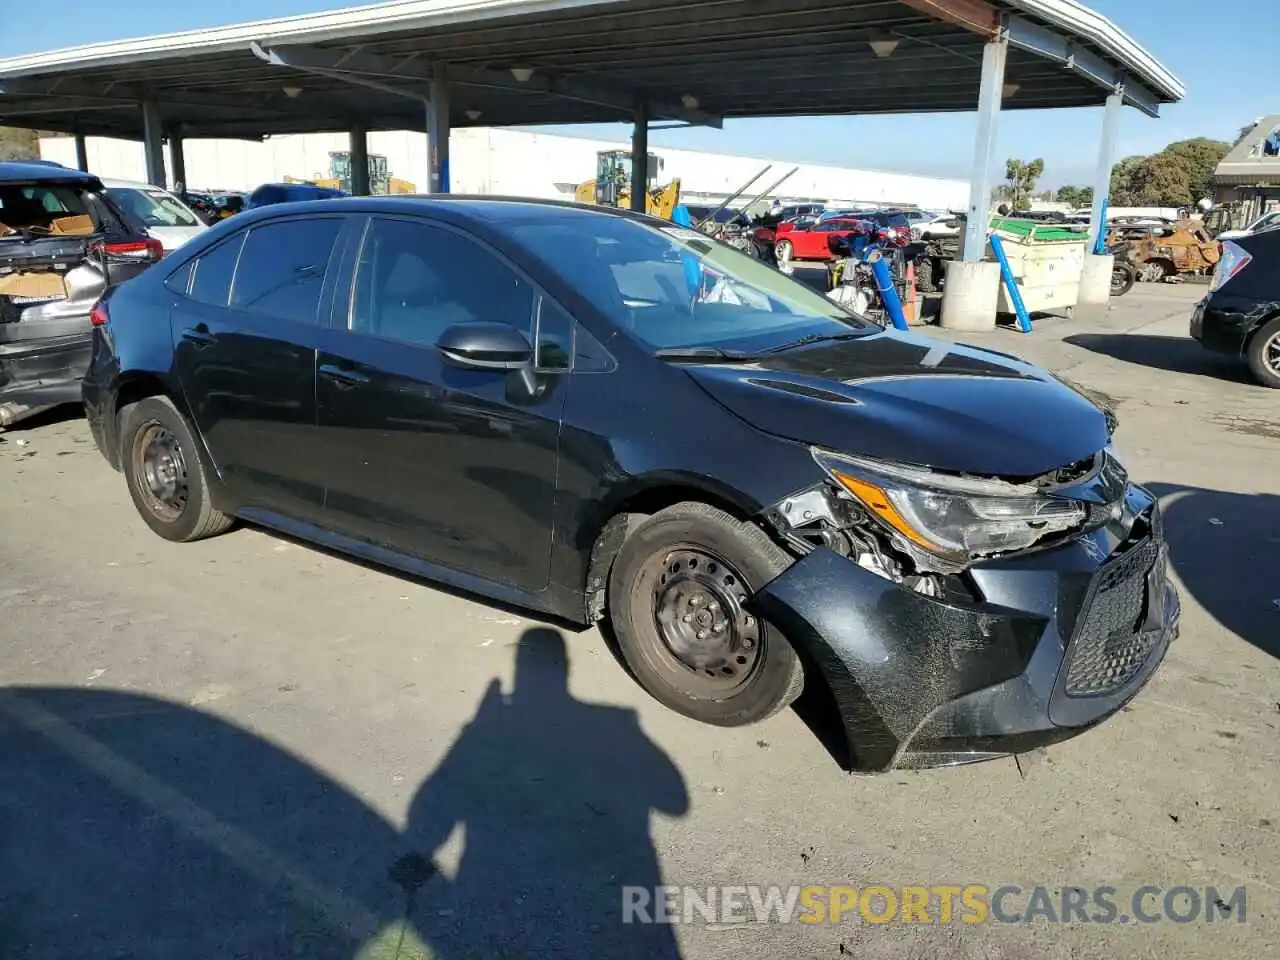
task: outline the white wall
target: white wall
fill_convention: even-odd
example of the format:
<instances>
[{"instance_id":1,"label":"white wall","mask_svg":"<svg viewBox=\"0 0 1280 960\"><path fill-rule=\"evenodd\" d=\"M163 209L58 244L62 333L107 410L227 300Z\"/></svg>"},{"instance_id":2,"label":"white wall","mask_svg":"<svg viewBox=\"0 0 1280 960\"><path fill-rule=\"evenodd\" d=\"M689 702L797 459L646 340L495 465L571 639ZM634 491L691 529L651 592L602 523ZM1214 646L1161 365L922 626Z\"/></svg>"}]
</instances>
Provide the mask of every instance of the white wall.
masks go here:
<instances>
[{"instance_id":1,"label":"white wall","mask_svg":"<svg viewBox=\"0 0 1280 960\"><path fill-rule=\"evenodd\" d=\"M851 205L859 202L912 204L931 209L962 209L967 203L967 181L684 150L654 147L664 166L660 179L681 178L683 195L691 202L719 201L772 162L774 168L759 179L742 199L748 199L795 166L800 168L770 196ZM505 129L469 128L452 132L450 169L452 192L560 198L571 195L573 185L595 177L597 151L608 149L629 149L629 144ZM246 189L287 176L306 179L328 176L328 152L349 149L346 134L308 134L273 137L261 142L229 140L188 140L184 143L188 187L199 189ZM401 131L369 133L369 153L387 156L389 173L426 190L426 136L419 132ZM104 177L145 180L143 148L138 142L90 138L87 145L90 170ZM73 139L41 138L42 157L69 165L76 163Z\"/></svg>"}]
</instances>

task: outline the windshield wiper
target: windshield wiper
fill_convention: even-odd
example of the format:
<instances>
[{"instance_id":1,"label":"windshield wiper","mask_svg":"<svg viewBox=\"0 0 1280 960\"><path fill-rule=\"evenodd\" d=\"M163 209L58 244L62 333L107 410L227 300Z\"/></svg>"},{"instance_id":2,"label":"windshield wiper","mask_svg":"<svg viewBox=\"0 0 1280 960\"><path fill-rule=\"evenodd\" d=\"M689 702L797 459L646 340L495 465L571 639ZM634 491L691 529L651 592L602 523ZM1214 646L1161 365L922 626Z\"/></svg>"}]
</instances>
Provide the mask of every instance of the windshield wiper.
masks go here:
<instances>
[{"instance_id":1,"label":"windshield wiper","mask_svg":"<svg viewBox=\"0 0 1280 960\"><path fill-rule=\"evenodd\" d=\"M679 362L724 363L739 363L754 361L757 356L742 351L708 346L690 346L657 349L654 353L655 357L664 361Z\"/></svg>"},{"instance_id":2,"label":"windshield wiper","mask_svg":"<svg viewBox=\"0 0 1280 960\"><path fill-rule=\"evenodd\" d=\"M784 352L799 347L821 342L839 340L858 339L868 335L864 332L850 333L822 334L808 334L797 339L780 344L762 351L765 354L774 354Z\"/></svg>"}]
</instances>

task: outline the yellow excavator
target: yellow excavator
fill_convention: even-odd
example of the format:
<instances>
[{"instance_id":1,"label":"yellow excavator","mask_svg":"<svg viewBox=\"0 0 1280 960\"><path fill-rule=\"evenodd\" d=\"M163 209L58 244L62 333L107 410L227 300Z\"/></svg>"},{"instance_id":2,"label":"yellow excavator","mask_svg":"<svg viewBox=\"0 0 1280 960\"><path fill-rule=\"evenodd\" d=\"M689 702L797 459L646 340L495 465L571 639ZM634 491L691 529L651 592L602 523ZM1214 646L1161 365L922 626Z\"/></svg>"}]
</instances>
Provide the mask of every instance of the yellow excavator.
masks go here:
<instances>
[{"instance_id":1,"label":"yellow excavator","mask_svg":"<svg viewBox=\"0 0 1280 960\"><path fill-rule=\"evenodd\" d=\"M597 158L597 178L579 184L575 190L574 201L613 207L630 208L632 160L629 150L599 151ZM646 174L646 211L649 215L670 220L680 200L680 179L674 179L664 186L653 185L662 166L662 159L649 153Z\"/></svg>"}]
</instances>

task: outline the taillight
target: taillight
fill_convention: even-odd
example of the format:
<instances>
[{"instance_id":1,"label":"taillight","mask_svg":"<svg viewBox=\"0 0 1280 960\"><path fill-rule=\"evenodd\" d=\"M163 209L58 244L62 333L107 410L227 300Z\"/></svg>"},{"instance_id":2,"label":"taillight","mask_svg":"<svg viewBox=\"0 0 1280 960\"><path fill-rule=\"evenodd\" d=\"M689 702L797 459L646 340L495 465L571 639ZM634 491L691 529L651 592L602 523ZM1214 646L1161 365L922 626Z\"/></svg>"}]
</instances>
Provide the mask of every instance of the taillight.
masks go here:
<instances>
[{"instance_id":1,"label":"taillight","mask_svg":"<svg viewBox=\"0 0 1280 960\"><path fill-rule=\"evenodd\" d=\"M157 240L149 237L144 240L120 242L106 242L105 251L109 256L153 260L160 260L164 255L163 245Z\"/></svg>"},{"instance_id":2,"label":"taillight","mask_svg":"<svg viewBox=\"0 0 1280 960\"><path fill-rule=\"evenodd\" d=\"M105 303L99 301L91 310L89 315L91 326L96 327L106 326L109 321L109 314L108 309Z\"/></svg>"},{"instance_id":3,"label":"taillight","mask_svg":"<svg viewBox=\"0 0 1280 960\"><path fill-rule=\"evenodd\" d=\"M1226 241L1221 244L1221 256L1215 268L1210 285L1210 293L1218 290L1233 278L1253 260L1252 255L1234 241Z\"/></svg>"}]
</instances>

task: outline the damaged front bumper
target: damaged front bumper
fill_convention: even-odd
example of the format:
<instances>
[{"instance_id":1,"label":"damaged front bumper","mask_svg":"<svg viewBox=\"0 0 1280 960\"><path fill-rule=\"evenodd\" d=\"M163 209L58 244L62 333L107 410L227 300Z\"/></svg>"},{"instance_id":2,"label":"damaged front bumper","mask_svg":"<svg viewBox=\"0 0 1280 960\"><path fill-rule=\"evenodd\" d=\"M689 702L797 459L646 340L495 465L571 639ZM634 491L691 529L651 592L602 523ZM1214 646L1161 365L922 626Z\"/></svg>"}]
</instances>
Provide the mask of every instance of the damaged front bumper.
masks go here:
<instances>
[{"instance_id":1,"label":"damaged front bumper","mask_svg":"<svg viewBox=\"0 0 1280 960\"><path fill-rule=\"evenodd\" d=\"M1167 551L1157 502L1145 489L1131 484L1124 494L1124 508L1110 523L1054 547L977 563L964 574L976 599L971 603L928 596L866 570L823 546L811 551L754 596L758 612L804 650L823 675L838 707L852 770L868 772L958 764L1021 753L1073 737L1120 710L1147 683L1179 629L1180 602L1167 577Z\"/></svg>"}]
</instances>

